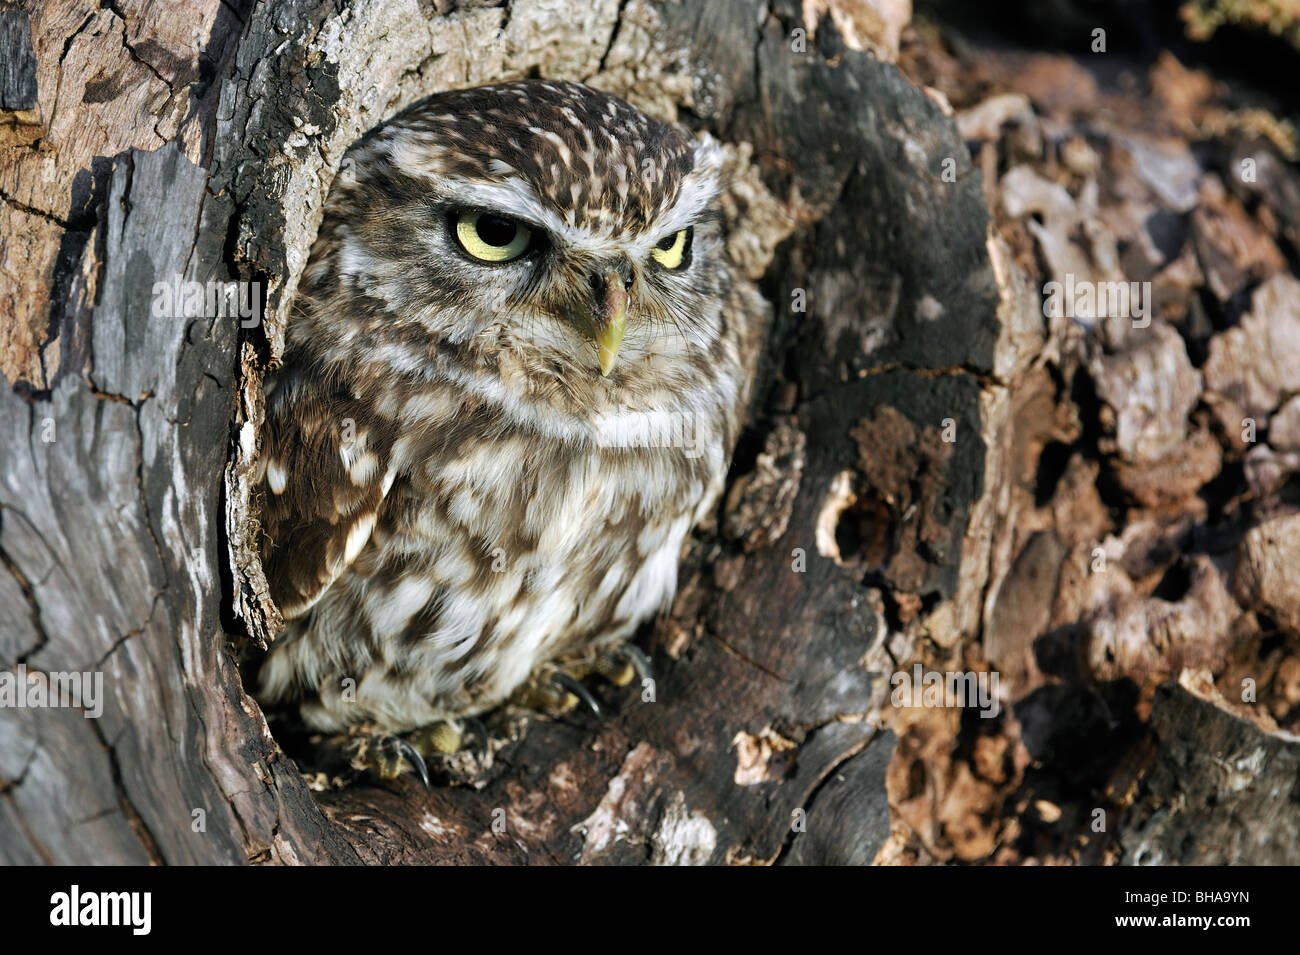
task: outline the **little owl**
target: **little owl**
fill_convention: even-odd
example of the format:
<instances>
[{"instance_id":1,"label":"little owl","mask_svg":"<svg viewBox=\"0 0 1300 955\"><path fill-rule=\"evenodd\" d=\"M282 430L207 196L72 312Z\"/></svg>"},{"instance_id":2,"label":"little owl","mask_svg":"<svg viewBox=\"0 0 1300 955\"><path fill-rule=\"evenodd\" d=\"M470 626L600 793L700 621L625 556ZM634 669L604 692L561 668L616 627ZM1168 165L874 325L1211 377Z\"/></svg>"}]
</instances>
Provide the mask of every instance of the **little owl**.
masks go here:
<instances>
[{"instance_id":1,"label":"little owl","mask_svg":"<svg viewBox=\"0 0 1300 955\"><path fill-rule=\"evenodd\" d=\"M751 390L764 310L753 284L731 271L718 209L723 153L713 140L692 138L606 93L572 83L525 81L437 94L413 106L355 143L341 163L289 322L283 365L268 382L263 470L264 563L272 592L289 625L260 667L260 695L268 702L295 701L307 726L334 733L362 723L385 737L436 725L455 726L523 692L555 682L590 700L573 675L603 671L638 626L672 600L684 538L716 505Z\"/></svg>"}]
</instances>

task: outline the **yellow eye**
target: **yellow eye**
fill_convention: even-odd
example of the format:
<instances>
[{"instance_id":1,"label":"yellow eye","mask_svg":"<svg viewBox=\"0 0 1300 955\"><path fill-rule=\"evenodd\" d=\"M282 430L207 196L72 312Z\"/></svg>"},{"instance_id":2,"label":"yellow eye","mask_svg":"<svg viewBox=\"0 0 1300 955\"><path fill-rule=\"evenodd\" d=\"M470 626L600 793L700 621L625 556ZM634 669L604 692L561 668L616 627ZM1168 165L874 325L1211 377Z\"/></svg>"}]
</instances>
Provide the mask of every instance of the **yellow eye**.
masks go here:
<instances>
[{"instance_id":1,"label":"yellow eye","mask_svg":"<svg viewBox=\"0 0 1300 955\"><path fill-rule=\"evenodd\" d=\"M455 215L455 234L462 248L473 257L486 262L503 263L518 258L529 248L532 237L531 231L516 221L487 213L463 211Z\"/></svg>"},{"instance_id":2,"label":"yellow eye","mask_svg":"<svg viewBox=\"0 0 1300 955\"><path fill-rule=\"evenodd\" d=\"M651 251L652 258L665 268L672 270L679 269L689 261L688 256L690 248L692 233L692 228L687 228L665 237Z\"/></svg>"}]
</instances>

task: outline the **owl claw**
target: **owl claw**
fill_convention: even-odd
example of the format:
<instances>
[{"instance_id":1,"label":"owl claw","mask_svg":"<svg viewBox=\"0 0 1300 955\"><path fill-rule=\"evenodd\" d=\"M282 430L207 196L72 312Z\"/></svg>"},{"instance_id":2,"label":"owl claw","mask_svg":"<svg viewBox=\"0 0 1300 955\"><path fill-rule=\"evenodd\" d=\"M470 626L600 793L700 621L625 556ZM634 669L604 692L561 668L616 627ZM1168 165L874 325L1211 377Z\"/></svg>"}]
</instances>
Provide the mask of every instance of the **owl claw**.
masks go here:
<instances>
[{"instance_id":1,"label":"owl claw","mask_svg":"<svg viewBox=\"0 0 1300 955\"><path fill-rule=\"evenodd\" d=\"M462 720L465 728L464 737L473 737L476 743L475 751L480 761L486 759L489 754L489 746L490 736L484 723L476 717L468 717Z\"/></svg>"},{"instance_id":2,"label":"owl claw","mask_svg":"<svg viewBox=\"0 0 1300 955\"><path fill-rule=\"evenodd\" d=\"M620 647L619 651L633 666L638 677L642 680L654 680L653 668L649 658L641 648L628 642Z\"/></svg>"},{"instance_id":3,"label":"owl claw","mask_svg":"<svg viewBox=\"0 0 1300 955\"><path fill-rule=\"evenodd\" d=\"M598 718L602 718L604 714L603 710L587 688L578 680L571 675L561 670L554 670L550 676L551 682L562 690L572 694Z\"/></svg>"},{"instance_id":4,"label":"owl claw","mask_svg":"<svg viewBox=\"0 0 1300 955\"><path fill-rule=\"evenodd\" d=\"M522 707L550 712L566 712L581 704L599 719L608 715L603 705L598 702L587 682L590 677L596 676L616 687L626 687L636 678L653 680L653 671L649 658L640 648L630 644L603 648L585 658L563 664L542 667L517 691L511 702Z\"/></svg>"},{"instance_id":5,"label":"owl claw","mask_svg":"<svg viewBox=\"0 0 1300 955\"><path fill-rule=\"evenodd\" d=\"M370 772L385 780L397 780L409 769L417 775L427 790L431 785L428 769L422 754L414 745L403 737L389 734L368 735L363 732L355 737L350 747L352 766L358 770Z\"/></svg>"},{"instance_id":6,"label":"owl claw","mask_svg":"<svg viewBox=\"0 0 1300 955\"><path fill-rule=\"evenodd\" d=\"M652 666L646 654L638 647L629 643L617 647L604 649L599 652L592 664L593 671L615 686L622 688L631 684L634 679L638 678L642 681L653 678Z\"/></svg>"},{"instance_id":7,"label":"owl claw","mask_svg":"<svg viewBox=\"0 0 1300 955\"><path fill-rule=\"evenodd\" d=\"M396 752L398 758L396 763L399 767L402 759L409 763L421 780L426 790L431 788L430 778L426 763L423 757L416 747L406 740L400 737L390 737L392 747Z\"/></svg>"}]
</instances>

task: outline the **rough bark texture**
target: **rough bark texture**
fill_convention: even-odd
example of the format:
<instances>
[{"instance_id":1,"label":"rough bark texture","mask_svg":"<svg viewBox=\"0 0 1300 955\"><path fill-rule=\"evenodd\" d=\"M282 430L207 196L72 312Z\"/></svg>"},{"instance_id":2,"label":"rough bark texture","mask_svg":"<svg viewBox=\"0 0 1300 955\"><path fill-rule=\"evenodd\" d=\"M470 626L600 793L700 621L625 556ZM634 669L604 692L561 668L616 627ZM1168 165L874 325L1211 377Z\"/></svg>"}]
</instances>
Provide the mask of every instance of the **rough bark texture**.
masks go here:
<instances>
[{"instance_id":1,"label":"rough bark texture","mask_svg":"<svg viewBox=\"0 0 1300 955\"><path fill-rule=\"evenodd\" d=\"M1028 645L1043 632L1066 545L1048 533L1027 545L1001 531L1024 460L1047 443L1015 427L1042 392L1040 352L1051 339L1022 258L991 226L982 178L942 93L914 85L893 64L909 4L826 0L457 4L446 0L121 0L28 2L36 105L15 104L24 69L3 74L0 172L0 371L11 386L0 390L0 665L32 672L103 671L104 713L0 707L0 860L18 862L175 862L818 863L992 858L989 820L1016 814L1011 796L990 796L991 765L1016 762L1006 736L961 734L961 712L891 707L889 676L915 661L967 670L997 664L1032 690ZM614 717L527 721L481 760L469 753L436 767L443 783L309 788L242 687L233 644L270 642L280 624L260 570L247 480L261 427L261 374L281 353L285 318L337 163L357 135L432 91L531 75L586 81L728 144L737 180L725 199L730 255L764 288L775 317L754 406L718 518L691 542L675 607L642 636L658 674L653 700L609 689ZM262 321L155 314L154 282L256 282ZM1245 730L1204 715L1186 725L1157 723L1170 770L1150 781L1153 800L1179 787L1197 725L1227 745ZM1290 599L1264 541L1239 590L1263 606ZM1164 819L1132 838L1163 847L1182 823ZM21 46L26 35L5 13L0 45ZM1224 861L1250 861L1249 847L1238 843ZM1123 419L1122 373L1111 399Z\"/></svg>"},{"instance_id":2,"label":"rough bark texture","mask_svg":"<svg viewBox=\"0 0 1300 955\"><path fill-rule=\"evenodd\" d=\"M979 189L951 122L895 70L846 45L831 16L813 17L807 53L790 41L806 14L794 4L761 13L759 4L594 4L575 20L564 5L535 1L451 10L426 3L190 3L184 13L145 2L86 9L70 0L32 8L40 125L15 132L1 172L6 217L26 238L4 250L37 278L6 323L4 415L5 479L0 505L6 662L37 672L102 669L107 701L98 721L66 709L0 709L1 850L9 861L500 861L673 862L871 859L887 833L883 772L892 743L877 730L889 669L881 595L862 576L910 549L896 574L931 605L956 592L963 527L982 471L978 395L997 329ZM244 475L256 446L262 369L279 354L285 313L337 161L353 138L406 103L437 89L533 73L588 81L617 91L658 115L710 130L732 147L739 178L728 199L733 255L769 292L779 323L737 473L759 472L764 452L779 462L732 494L727 536L705 529L687 559L678 607L647 638L659 672L654 704L627 698L612 720L533 722L469 786L348 788L314 795L279 749L241 685L226 630L271 640L278 623L255 562ZM816 535L832 483L861 457L849 430L883 404L897 410L889 440L917 440L953 416L965 432L951 448L924 441L928 481L873 554L839 553L834 533ZM263 323L153 315L155 281L256 280L266 295ZM958 160L959 184L940 181L942 157ZM178 21L201 25L196 42L170 30ZM860 828L848 842L829 833L843 822Z\"/></svg>"},{"instance_id":3,"label":"rough bark texture","mask_svg":"<svg viewBox=\"0 0 1300 955\"><path fill-rule=\"evenodd\" d=\"M1168 683L1156 690L1150 722L1156 742L1153 765L1143 778L1133 811L1125 816L1118 838L1124 864L1157 865L1229 865L1245 858L1258 865L1286 865L1295 863L1295 847L1300 840L1300 814L1294 809L1300 797L1300 739L1268 733L1214 705L1213 691L1189 681L1183 686Z\"/></svg>"},{"instance_id":4,"label":"rough bark texture","mask_svg":"<svg viewBox=\"0 0 1300 955\"><path fill-rule=\"evenodd\" d=\"M1295 585L1297 448L1300 328L1296 218L1300 211L1293 51L1237 34L1233 58L1188 43L1177 11L1124 3L1019 5L976 15L970 5L932 0L901 47L899 64L914 82L942 91L980 171L992 220L989 248L1003 301L995 386L986 391L987 475L968 533L984 550L962 572L986 578L975 628L963 621L959 644L925 648L936 669L986 666L999 674L1005 708L997 719L971 720L937 709L900 714L898 756L889 768L891 807L907 838L894 858L905 861L1249 863L1300 859L1293 833L1300 807L1280 783L1300 725L1300 589ZM1214 798L1219 763L1261 747L1279 766L1237 776L1242 791ZM1103 309L1076 293L1114 288L1119 282L1144 297L1138 308ZM1154 815L1161 821L1145 852L1133 828ZM1170 682L1206 688L1170 706ZM1239 839L1200 839L1202 829L1240 829ZM1175 793L1186 793L1195 811L1168 809ZM1280 67L1274 84L1260 64Z\"/></svg>"}]
</instances>

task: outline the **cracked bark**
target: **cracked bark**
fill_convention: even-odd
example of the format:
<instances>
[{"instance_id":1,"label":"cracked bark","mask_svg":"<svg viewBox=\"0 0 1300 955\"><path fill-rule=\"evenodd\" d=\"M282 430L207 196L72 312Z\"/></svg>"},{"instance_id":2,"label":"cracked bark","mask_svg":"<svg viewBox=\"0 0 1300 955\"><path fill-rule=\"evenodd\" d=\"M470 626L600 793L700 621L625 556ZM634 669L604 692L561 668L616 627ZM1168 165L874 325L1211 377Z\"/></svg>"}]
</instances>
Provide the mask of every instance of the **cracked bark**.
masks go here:
<instances>
[{"instance_id":1,"label":"cracked bark","mask_svg":"<svg viewBox=\"0 0 1300 955\"><path fill-rule=\"evenodd\" d=\"M537 1L438 13L430 2L338 4L307 0L266 3L187 0L208 35L193 49L128 3L106 5L117 24L107 33L70 0L33 14L46 83L90 77L97 55L110 81L141 65L142 81L190 93L188 114L161 123L125 83L109 104L71 105L40 89L44 140L18 142L0 185L24 204L0 207L45 256L45 305L12 317L18 333L0 358L9 386L0 395L0 597L3 662L42 671L102 669L105 713L95 722L71 710L0 710L0 859L11 862L684 862L869 862L889 834L883 775L894 739L877 728L899 644L888 646L887 564L923 518L932 531L913 556L912 597L929 612L959 596L964 532L985 473L980 400L993 379L997 294L985 249L985 204L952 121L892 67L843 46L828 19L805 54L788 39L803 18L797 4L601 2L570 23ZM278 614L264 593L244 479L260 423L260 376L283 342L283 322L334 166L356 135L429 91L527 74L589 79L730 144L752 144L758 181L795 222L761 273L774 325L750 422L732 476L748 476L778 424L802 433L803 467L757 545L722 520L698 533L685 557L675 608L641 636L656 666L655 703L610 692L616 715L598 725L582 716L531 724L471 783L421 791L414 781L313 794L241 685L231 639L273 639ZM884 405L919 436L956 421L958 437L907 514L872 496L851 431ZM258 282L266 297L262 325L154 316L152 284L173 279ZM883 561L850 533L816 535L843 473L884 523ZM112 127L90 154L66 136L71 117L93 118ZM62 210L91 211L59 270ZM121 124L164 128L168 145L149 152ZM764 483L755 477L736 496L761 513ZM43 209L44 233L15 217ZM142 35L170 54L140 57ZM956 183L939 175L946 158L956 160ZM790 308L796 289L806 296L806 312Z\"/></svg>"}]
</instances>

